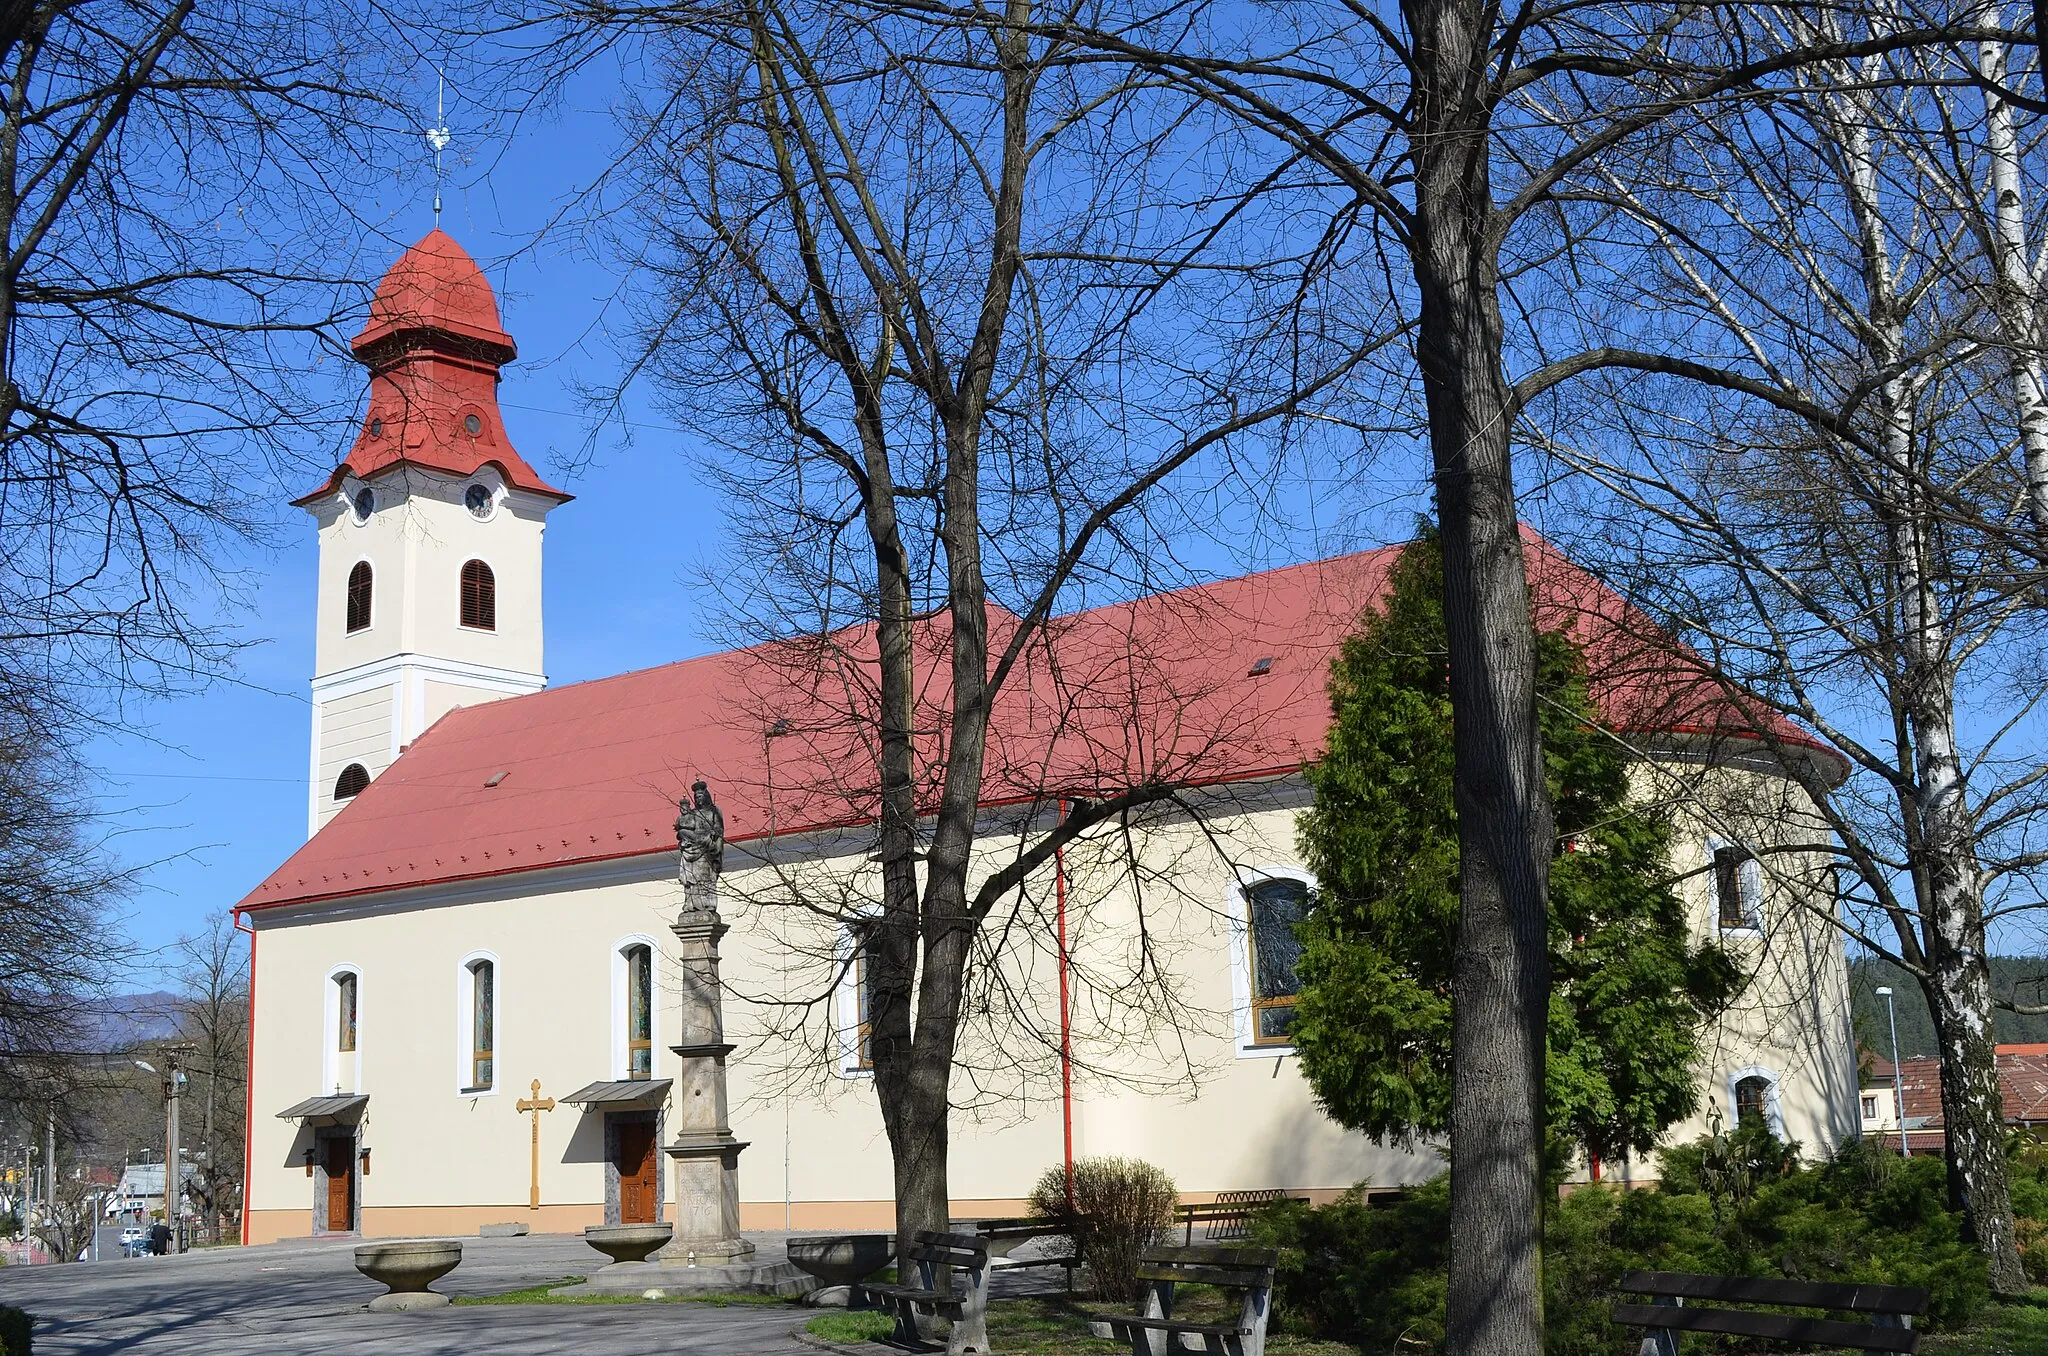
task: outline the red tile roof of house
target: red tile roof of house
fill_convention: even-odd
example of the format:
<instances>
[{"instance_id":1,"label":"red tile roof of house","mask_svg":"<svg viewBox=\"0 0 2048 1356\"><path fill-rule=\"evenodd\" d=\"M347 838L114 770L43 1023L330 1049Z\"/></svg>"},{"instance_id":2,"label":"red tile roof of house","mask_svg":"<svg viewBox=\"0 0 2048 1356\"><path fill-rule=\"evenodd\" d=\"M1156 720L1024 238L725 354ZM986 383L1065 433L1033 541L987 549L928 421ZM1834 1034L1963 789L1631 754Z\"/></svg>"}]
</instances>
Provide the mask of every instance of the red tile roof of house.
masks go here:
<instances>
[{"instance_id":1,"label":"red tile roof of house","mask_svg":"<svg viewBox=\"0 0 2048 1356\"><path fill-rule=\"evenodd\" d=\"M365 327L352 343L352 351L371 371L370 398L359 436L345 460L315 490L293 502L304 506L335 490L349 473L363 480L402 464L417 465L456 476L469 476L493 464L509 485L565 501L571 497L548 484L511 446L496 399L500 368L516 356L516 346L501 326L493 291L472 257L438 227L407 251L389 270L376 291Z\"/></svg>"},{"instance_id":2,"label":"red tile roof of house","mask_svg":"<svg viewBox=\"0 0 2048 1356\"><path fill-rule=\"evenodd\" d=\"M1999 1044L1994 1057L2002 1097L2004 1119L2009 1124L2048 1122L2048 1044ZM1936 1133L1946 1124L1941 1099L1940 1060L1933 1057L1916 1057L1898 1062L1903 1084L1903 1113L1910 1134L1923 1128ZM1891 1061L1872 1059L1868 1083L1888 1087L1895 1083Z\"/></svg>"},{"instance_id":3,"label":"red tile roof of house","mask_svg":"<svg viewBox=\"0 0 2048 1356\"><path fill-rule=\"evenodd\" d=\"M858 628L803 647L775 645L732 651L450 711L236 907L247 909L673 850L675 804L700 775L713 785L732 841L868 822L874 813L875 761L862 742L874 670L871 634ZM1140 784L1213 784L1291 774L1317 755L1328 724L1327 669L1340 644L1384 591L1394 547L1152 595L1053 619L996 702L981 800L990 805L1098 795ZM1626 731L1743 736L1756 725L1718 690L1690 675L1665 642L1643 646L1637 614L1531 534L1531 571L1544 627L1570 626L1587 650L1595 695L1613 726ZM919 632L919 723L927 803L936 795L948 669L939 626ZM1840 774L1840 756L1775 716L1761 722L1771 737L1812 752ZM1017 621L999 610L991 619L992 647L1000 654Z\"/></svg>"}]
</instances>

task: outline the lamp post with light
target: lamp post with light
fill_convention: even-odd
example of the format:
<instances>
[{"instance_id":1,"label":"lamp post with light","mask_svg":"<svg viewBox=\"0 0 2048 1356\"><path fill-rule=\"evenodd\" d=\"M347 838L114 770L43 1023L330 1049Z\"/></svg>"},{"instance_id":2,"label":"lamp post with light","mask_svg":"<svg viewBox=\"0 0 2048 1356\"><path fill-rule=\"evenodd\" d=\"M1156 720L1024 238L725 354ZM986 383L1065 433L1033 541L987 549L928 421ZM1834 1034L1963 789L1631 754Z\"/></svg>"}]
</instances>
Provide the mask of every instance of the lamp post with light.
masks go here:
<instances>
[{"instance_id":1,"label":"lamp post with light","mask_svg":"<svg viewBox=\"0 0 2048 1356\"><path fill-rule=\"evenodd\" d=\"M1897 1040L1895 1008L1893 1002L1893 991L1888 985L1876 988L1876 993L1886 999L1890 1029L1895 1081L1895 1113L1898 1118L1902 1158L1910 1157L1903 1102L1903 1079Z\"/></svg>"}]
</instances>

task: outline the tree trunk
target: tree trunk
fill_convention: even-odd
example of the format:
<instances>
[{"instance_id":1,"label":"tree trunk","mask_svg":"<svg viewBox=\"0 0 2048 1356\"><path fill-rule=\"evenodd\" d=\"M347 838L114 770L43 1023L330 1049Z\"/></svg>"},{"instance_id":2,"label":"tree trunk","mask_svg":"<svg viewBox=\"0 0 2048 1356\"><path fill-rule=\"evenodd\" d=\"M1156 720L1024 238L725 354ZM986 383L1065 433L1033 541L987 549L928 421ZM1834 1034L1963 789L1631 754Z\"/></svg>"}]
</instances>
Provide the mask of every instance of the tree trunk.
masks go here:
<instances>
[{"instance_id":1,"label":"tree trunk","mask_svg":"<svg viewBox=\"0 0 2048 1356\"><path fill-rule=\"evenodd\" d=\"M1988 90L2003 86L2008 78L2007 45L1989 40L1979 45L1979 69L1987 84L1985 142L1993 200L1990 245L1997 276L1993 286L2021 440L2029 512L2037 533L2048 537L2048 384L2039 350L2037 288L2031 271L2026 227L2024 189L2011 104ZM1995 27L2002 18L1993 7L1986 20Z\"/></svg>"},{"instance_id":2,"label":"tree trunk","mask_svg":"<svg viewBox=\"0 0 2048 1356\"><path fill-rule=\"evenodd\" d=\"M1986 1254L1992 1290L2004 1296L2024 1296L2029 1288L2016 1243L1999 1087L1994 1061L1995 1037L1985 1017L1989 1007L1989 976L1979 928L1979 947L1959 952L1944 945L1930 957L1934 973L1922 984L1936 1023L1942 1062L1941 1084L1950 1205L1962 1213L1965 1236Z\"/></svg>"},{"instance_id":3,"label":"tree trunk","mask_svg":"<svg viewBox=\"0 0 2048 1356\"><path fill-rule=\"evenodd\" d=\"M1414 44L1415 272L1420 294L1418 354L1427 400L1443 555L1459 830L1461 904L1454 973L1451 1207L1448 1349L1457 1356L1528 1356L1541 1348L1541 1176L1548 1002L1547 873L1553 829L1543 774L1535 700L1535 650L1514 494L1497 288L1497 236L1488 169L1487 9L1468 0L1408 0L1404 7Z\"/></svg>"}]
</instances>

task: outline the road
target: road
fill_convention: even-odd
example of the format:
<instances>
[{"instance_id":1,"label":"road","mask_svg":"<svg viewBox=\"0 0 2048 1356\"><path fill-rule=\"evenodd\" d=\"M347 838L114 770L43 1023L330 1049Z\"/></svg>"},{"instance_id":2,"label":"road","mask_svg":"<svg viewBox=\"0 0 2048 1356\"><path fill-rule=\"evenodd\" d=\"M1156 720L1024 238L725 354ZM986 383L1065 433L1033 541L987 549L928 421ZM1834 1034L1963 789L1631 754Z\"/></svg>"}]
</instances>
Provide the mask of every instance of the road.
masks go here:
<instances>
[{"instance_id":1,"label":"road","mask_svg":"<svg viewBox=\"0 0 2048 1356\"><path fill-rule=\"evenodd\" d=\"M787 1335L807 1315L793 1306L713 1306L702 1304L455 1306L410 1313L370 1314L362 1307L383 1288L353 1270L353 1239L200 1250L187 1255L0 1269L0 1301L36 1314L36 1356L88 1356L204 1352L211 1356L279 1356L284 1353L361 1353L365 1356L419 1356L487 1351L527 1353L688 1353L692 1356L776 1356L809 1351ZM434 1287L455 1296L499 1293L593 1271L604 1260L574 1236L535 1236L515 1239L464 1239L464 1262ZM780 1252L779 1239L761 1238L761 1250Z\"/></svg>"}]
</instances>

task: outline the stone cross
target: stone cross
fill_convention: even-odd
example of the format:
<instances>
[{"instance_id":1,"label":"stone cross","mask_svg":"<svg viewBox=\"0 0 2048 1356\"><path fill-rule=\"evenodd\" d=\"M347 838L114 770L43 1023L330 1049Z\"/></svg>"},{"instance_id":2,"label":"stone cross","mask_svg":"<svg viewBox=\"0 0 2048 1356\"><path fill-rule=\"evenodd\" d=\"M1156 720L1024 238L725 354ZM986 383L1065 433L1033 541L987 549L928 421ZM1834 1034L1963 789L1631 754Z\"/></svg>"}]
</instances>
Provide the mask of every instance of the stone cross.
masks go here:
<instances>
[{"instance_id":1,"label":"stone cross","mask_svg":"<svg viewBox=\"0 0 2048 1356\"><path fill-rule=\"evenodd\" d=\"M544 1111L552 1111L556 1105L555 1099L540 1097L540 1082L536 1077L531 1084L531 1099L519 1099L515 1105L517 1112L532 1114L530 1209L537 1210L540 1206L539 1169L539 1114Z\"/></svg>"}]
</instances>

